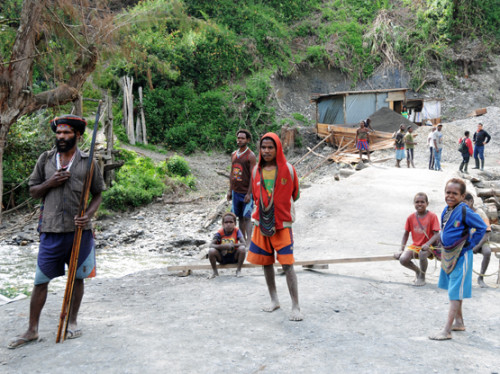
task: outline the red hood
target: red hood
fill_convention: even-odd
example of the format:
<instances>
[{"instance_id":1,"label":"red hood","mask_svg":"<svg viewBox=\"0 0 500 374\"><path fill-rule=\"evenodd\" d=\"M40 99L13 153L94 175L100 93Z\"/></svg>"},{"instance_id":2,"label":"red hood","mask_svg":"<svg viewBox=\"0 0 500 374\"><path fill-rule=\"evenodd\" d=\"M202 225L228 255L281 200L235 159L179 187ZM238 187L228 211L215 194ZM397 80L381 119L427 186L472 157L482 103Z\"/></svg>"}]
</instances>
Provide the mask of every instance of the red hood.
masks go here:
<instances>
[{"instance_id":1,"label":"red hood","mask_svg":"<svg viewBox=\"0 0 500 374\"><path fill-rule=\"evenodd\" d=\"M279 169L281 166L285 166L287 161L283 151L282 145L279 137L276 133L268 132L262 136L260 140L259 147L260 148L263 139L266 138L272 138L274 141L276 145L276 162ZM259 152L259 161L258 163L259 169L262 165L263 160L262 157L261 152Z\"/></svg>"}]
</instances>

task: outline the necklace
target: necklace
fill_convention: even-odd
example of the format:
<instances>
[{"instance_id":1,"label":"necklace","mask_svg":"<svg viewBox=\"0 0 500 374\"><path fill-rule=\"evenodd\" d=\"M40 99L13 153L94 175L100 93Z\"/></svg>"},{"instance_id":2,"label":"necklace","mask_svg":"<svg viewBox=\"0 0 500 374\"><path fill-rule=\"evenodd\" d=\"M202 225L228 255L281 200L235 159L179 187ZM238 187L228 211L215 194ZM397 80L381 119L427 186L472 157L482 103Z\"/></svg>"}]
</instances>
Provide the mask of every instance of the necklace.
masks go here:
<instances>
[{"instance_id":1,"label":"necklace","mask_svg":"<svg viewBox=\"0 0 500 374\"><path fill-rule=\"evenodd\" d=\"M67 165L63 166L62 167L60 154L59 151L56 155L56 164L57 170L59 170L64 167L66 170L67 172L70 169L75 158L76 153L75 151L70 161Z\"/></svg>"},{"instance_id":2,"label":"necklace","mask_svg":"<svg viewBox=\"0 0 500 374\"><path fill-rule=\"evenodd\" d=\"M236 155L239 159L239 157L247 152L249 148L247 146L243 152L240 152L239 148L236 153Z\"/></svg>"}]
</instances>

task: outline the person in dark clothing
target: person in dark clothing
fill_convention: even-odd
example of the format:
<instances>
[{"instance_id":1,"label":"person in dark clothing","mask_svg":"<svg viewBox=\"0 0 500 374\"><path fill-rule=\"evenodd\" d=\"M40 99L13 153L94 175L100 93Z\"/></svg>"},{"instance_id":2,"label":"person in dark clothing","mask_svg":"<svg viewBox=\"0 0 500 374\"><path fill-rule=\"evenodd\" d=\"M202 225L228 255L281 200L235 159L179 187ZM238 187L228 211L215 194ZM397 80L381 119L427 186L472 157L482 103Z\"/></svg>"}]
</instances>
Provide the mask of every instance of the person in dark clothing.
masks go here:
<instances>
[{"instance_id":1,"label":"person in dark clothing","mask_svg":"<svg viewBox=\"0 0 500 374\"><path fill-rule=\"evenodd\" d=\"M477 131L473 134L474 151L475 167L472 169L479 169L484 172L484 145L488 143L491 139L491 137L483 128L483 124L479 122ZM481 162L481 167L480 164L480 160Z\"/></svg>"}]
</instances>

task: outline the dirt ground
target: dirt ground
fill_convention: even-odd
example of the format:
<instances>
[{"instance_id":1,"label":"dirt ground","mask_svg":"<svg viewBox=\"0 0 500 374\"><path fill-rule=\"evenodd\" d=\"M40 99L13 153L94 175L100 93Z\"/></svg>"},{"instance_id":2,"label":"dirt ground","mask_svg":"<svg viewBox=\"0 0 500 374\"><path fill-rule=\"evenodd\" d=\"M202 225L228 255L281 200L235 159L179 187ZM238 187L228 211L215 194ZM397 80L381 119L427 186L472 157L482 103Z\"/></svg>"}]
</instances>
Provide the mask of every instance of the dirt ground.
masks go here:
<instances>
[{"instance_id":1,"label":"dirt ground","mask_svg":"<svg viewBox=\"0 0 500 374\"><path fill-rule=\"evenodd\" d=\"M500 302L495 276L485 279L490 288L480 289L474 281L472 299L464 301L464 314L467 332L454 333L452 341L438 342L428 340L427 336L443 326L448 308L447 292L436 288L439 270L433 262L429 266L427 285L418 289L410 284L414 275L394 261L335 265L326 270L310 271L297 268L300 302L305 318L303 322L290 322L287 318L291 305L284 276L277 276L277 285L282 308L268 315L259 309L270 301L261 269L244 269L244 277L235 279L233 271L224 270L218 279L208 280L209 271L195 271L190 277L178 277L163 268L135 273L116 279L98 278L87 282L79 322L84 334L81 338L54 344L63 291L50 292L40 323L40 342L9 351L6 347L11 338L23 331L27 324L29 300L24 300L0 306L0 372L5 373L56 373L79 372L108 373L345 373L349 372L376 373L449 373L453 372L498 373L500 366ZM297 221L294 227L296 260L393 254L398 248L390 245L400 242L405 218L413 211L412 198L417 191L427 191L431 202L430 209L438 214L444 206L443 191L445 181L453 175L454 166L443 164L444 172L433 172L423 168L409 169L376 164L338 182L324 179L303 189L297 205ZM498 270L498 260L493 258L488 273ZM477 271L481 258L476 254L474 267Z\"/></svg>"}]
</instances>

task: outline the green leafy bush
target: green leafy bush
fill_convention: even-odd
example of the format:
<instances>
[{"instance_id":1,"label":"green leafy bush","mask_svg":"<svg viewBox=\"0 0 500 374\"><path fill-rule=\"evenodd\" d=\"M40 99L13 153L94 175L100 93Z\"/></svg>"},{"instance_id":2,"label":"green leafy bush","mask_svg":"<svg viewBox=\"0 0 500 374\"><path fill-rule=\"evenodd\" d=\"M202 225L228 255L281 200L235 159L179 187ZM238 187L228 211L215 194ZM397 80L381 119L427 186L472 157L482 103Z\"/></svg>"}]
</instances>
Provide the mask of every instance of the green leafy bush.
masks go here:
<instances>
[{"instance_id":1,"label":"green leafy bush","mask_svg":"<svg viewBox=\"0 0 500 374\"><path fill-rule=\"evenodd\" d=\"M168 159L166 163L166 167L167 173L170 176L179 176L183 177L187 176L191 173L188 162L183 158L181 156L175 155L174 156Z\"/></svg>"},{"instance_id":2,"label":"green leafy bush","mask_svg":"<svg viewBox=\"0 0 500 374\"><path fill-rule=\"evenodd\" d=\"M26 116L22 117L14 124L10 127L7 145L4 152L3 159L3 174L4 192L3 201L6 202L9 197L7 195L13 187L20 186L15 193L16 205L29 198L29 190L27 181L35 166L37 159L43 151L50 150L54 144L54 134L50 129L49 122L51 118L48 113L41 113L40 115Z\"/></svg>"},{"instance_id":3,"label":"green leafy bush","mask_svg":"<svg viewBox=\"0 0 500 374\"><path fill-rule=\"evenodd\" d=\"M167 172L165 161L156 165L150 158L133 157L133 152L122 150L121 156L128 161L120 168L116 174L116 180L112 187L103 193L103 203L105 208L116 210L125 210L129 207L136 207L151 203L154 197L161 196L165 188L164 180Z\"/></svg>"}]
</instances>

